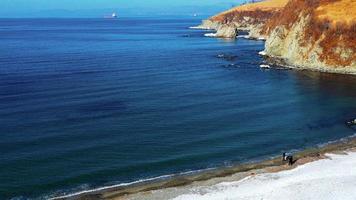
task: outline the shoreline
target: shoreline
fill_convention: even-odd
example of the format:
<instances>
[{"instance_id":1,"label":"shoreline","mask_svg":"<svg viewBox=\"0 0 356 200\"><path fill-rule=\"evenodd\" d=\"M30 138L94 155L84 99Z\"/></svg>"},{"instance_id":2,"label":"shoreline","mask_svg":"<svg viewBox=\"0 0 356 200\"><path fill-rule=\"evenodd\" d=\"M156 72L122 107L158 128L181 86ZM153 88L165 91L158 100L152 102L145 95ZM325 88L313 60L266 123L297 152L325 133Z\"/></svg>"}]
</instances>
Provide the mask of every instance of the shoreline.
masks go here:
<instances>
[{"instance_id":1,"label":"shoreline","mask_svg":"<svg viewBox=\"0 0 356 200\"><path fill-rule=\"evenodd\" d=\"M340 67L336 68L326 67L317 67L319 68L308 67L297 65L290 63L288 63L285 59L271 55L267 54L265 51L261 51L260 53L259 51L259 55L263 57L267 64L274 65L282 67L286 69L298 70L301 71L305 70L315 72L328 73L346 75L356 75L356 72L352 70L348 69L345 69Z\"/></svg>"},{"instance_id":2,"label":"shoreline","mask_svg":"<svg viewBox=\"0 0 356 200\"><path fill-rule=\"evenodd\" d=\"M54 200L91 199L146 199L146 196L155 191L172 189L184 187L190 187L194 185L210 185L228 181L238 181L248 177L260 174L283 171L293 169L301 165L326 158L325 154L335 153L336 154L344 153L346 151L356 151L356 136L354 135L342 139L302 150L297 151L294 155L295 163L293 166L288 166L287 163L281 161L279 156L268 159L225 167L216 168L184 173L176 175L167 175L141 181L132 182L131 184L122 184L104 187L86 191L79 192L58 197L50 198Z\"/></svg>"},{"instance_id":3,"label":"shoreline","mask_svg":"<svg viewBox=\"0 0 356 200\"><path fill-rule=\"evenodd\" d=\"M319 64L308 65L310 66L291 62L281 57L272 55L265 52L266 48L262 51L266 54L262 55L269 64L278 65L287 69L304 70L308 70L316 72L330 73L337 74L356 75L355 67L342 67L340 66L336 67L330 66L323 64L317 65ZM236 31L236 36L231 38L231 35L226 36L223 34L219 34L219 30L221 30L221 27L225 26L229 27L230 26L208 20L204 20L202 24L194 27L190 27L190 29L204 30L211 31L215 32L203 34L205 37L220 38L225 38L236 39L241 38L250 40L261 41L266 41L267 37L260 34L251 35L252 31L254 33L257 31L252 28L247 28L243 30L235 27ZM246 31L249 35L240 35L238 31Z\"/></svg>"},{"instance_id":4,"label":"shoreline","mask_svg":"<svg viewBox=\"0 0 356 200\"><path fill-rule=\"evenodd\" d=\"M151 192L159 190L170 189L182 187L188 187L197 184L214 184L229 180L232 176L234 181L241 180L254 175L279 172L292 169L302 165L327 158L326 154L334 153L337 154L343 153L346 151L356 151L356 134L336 141L332 141L322 145L318 145L309 148L297 150L294 156L296 160L295 164L289 168L286 163L282 163L280 157L267 158L262 160L248 161L241 164L234 164L231 166L224 166L211 169L205 169L185 172L177 174L164 175L157 177L109 186L83 191L58 197L50 198L54 200L73 199L121 199L135 199L139 196L146 195ZM356 73L344 71L334 70L327 68L311 68L288 64L284 59L266 54L264 50L258 53L263 57L267 64L275 65L286 69L301 70L305 70L317 72L332 73L348 75L356 75ZM255 38L248 35L237 35L234 39L240 38L258 41L267 39L264 38ZM197 29L211 31L217 29L198 26L188 28L192 29ZM205 36L218 38L216 32L203 34Z\"/></svg>"}]
</instances>

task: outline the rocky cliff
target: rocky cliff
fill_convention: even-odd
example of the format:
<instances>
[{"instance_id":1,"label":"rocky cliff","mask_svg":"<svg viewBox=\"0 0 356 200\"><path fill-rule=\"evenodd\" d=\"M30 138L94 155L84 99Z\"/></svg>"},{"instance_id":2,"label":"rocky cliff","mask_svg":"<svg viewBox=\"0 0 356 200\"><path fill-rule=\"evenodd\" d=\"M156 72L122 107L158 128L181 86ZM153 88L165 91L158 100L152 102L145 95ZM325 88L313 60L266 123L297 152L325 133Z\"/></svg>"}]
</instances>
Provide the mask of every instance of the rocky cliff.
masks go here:
<instances>
[{"instance_id":1,"label":"rocky cliff","mask_svg":"<svg viewBox=\"0 0 356 200\"><path fill-rule=\"evenodd\" d=\"M265 53L270 56L281 59L288 65L299 68L340 73L345 73L356 74L356 0L322 0L316 1L290 0L283 10L271 18L264 27L262 33L268 35L266 43Z\"/></svg>"},{"instance_id":2,"label":"rocky cliff","mask_svg":"<svg viewBox=\"0 0 356 200\"><path fill-rule=\"evenodd\" d=\"M248 30L251 38L266 38L266 41L264 54L275 60L291 67L339 73L343 73L356 74L356 0L268 0L266 1L240 6L214 16L202 23L201 28L217 29L216 37L235 37L239 30Z\"/></svg>"},{"instance_id":3,"label":"rocky cliff","mask_svg":"<svg viewBox=\"0 0 356 200\"><path fill-rule=\"evenodd\" d=\"M217 30L216 37L221 37L232 38L236 37L238 31L248 31L251 38L260 38L264 36L260 34L262 29L264 25L267 21L284 7L288 1L286 0L269 0L260 2L242 5L231 9L214 16L207 20L203 21L202 25L199 26L199 28L208 29L212 29Z\"/></svg>"}]
</instances>

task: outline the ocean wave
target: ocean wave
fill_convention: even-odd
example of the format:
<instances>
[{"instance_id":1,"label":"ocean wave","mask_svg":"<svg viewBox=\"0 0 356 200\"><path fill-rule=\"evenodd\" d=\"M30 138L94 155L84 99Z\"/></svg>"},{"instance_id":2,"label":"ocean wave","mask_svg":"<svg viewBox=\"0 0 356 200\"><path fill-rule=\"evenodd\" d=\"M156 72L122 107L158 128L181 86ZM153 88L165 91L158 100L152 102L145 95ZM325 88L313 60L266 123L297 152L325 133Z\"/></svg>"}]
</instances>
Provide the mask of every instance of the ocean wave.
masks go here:
<instances>
[{"instance_id":1,"label":"ocean wave","mask_svg":"<svg viewBox=\"0 0 356 200\"><path fill-rule=\"evenodd\" d=\"M121 187L128 186L136 184L141 183L158 180L163 180L174 176L174 174L170 174L172 175L164 175L152 178L142 179L135 181L126 183L122 183L114 185L101 187L87 190L85 190L69 194L61 196L49 198L49 200L55 200L77 196L84 194L95 192L97 192L105 190L117 188Z\"/></svg>"},{"instance_id":2,"label":"ocean wave","mask_svg":"<svg viewBox=\"0 0 356 200\"><path fill-rule=\"evenodd\" d=\"M215 33L207 33L205 34L204 35L204 36L209 37L216 37L217 34Z\"/></svg>"},{"instance_id":3,"label":"ocean wave","mask_svg":"<svg viewBox=\"0 0 356 200\"><path fill-rule=\"evenodd\" d=\"M329 145L341 142L345 142L351 139L355 139L356 137L356 131L353 135L347 136L340 139L333 140L326 142L317 144L317 147L321 148Z\"/></svg>"},{"instance_id":4,"label":"ocean wave","mask_svg":"<svg viewBox=\"0 0 356 200\"><path fill-rule=\"evenodd\" d=\"M268 65L262 64L261 63L260 68L266 69L270 69L271 67Z\"/></svg>"},{"instance_id":5,"label":"ocean wave","mask_svg":"<svg viewBox=\"0 0 356 200\"><path fill-rule=\"evenodd\" d=\"M66 198L70 198L81 195L90 193L103 191L122 187L129 186L141 183L146 183L159 180L164 180L175 177L176 176L180 176L194 174L205 171L216 169L217 168L205 168L207 169L193 170L184 172L173 174L164 175L151 178L141 179L136 181L124 183L117 184L109 186L105 186L92 189L85 190L60 196L54 197L50 197L45 199L53 200L57 200Z\"/></svg>"},{"instance_id":6,"label":"ocean wave","mask_svg":"<svg viewBox=\"0 0 356 200\"><path fill-rule=\"evenodd\" d=\"M189 27L189 29L204 29L202 27L198 26L191 26L193 27Z\"/></svg>"},{"instance_id":7,"label":"ocean wave","mask_svg":"<svg viewBox=\"0 0 356 200\"><path fill-rule=\"evenodd\" d=\"M248 35L238 35L237 38L242 38L249 39L251 37Z\"/></svg>"},{"instance_id":8,"label":"ocean wave","mask_svg":"<svg viewBox=\"0 0 356 200\"><path fill-rule=\"evenodd\" d=\"M102 192L106 190L118 188L122 187L136 185L134 184L146 183L153 182L151 181L166 180L172 178L186 175L190 175L208 171L218 169L218 167L213 167L215 168L209 168L197 170L193 170L179 173L164 175L150 178L142 179L136 181L124 183L117 184L109 186L100 187L81 191L60 196L54 197L49 197L45 199L53 200L57 200L65 198L70 198L78 196L95 192ZM330 141L318 144L316 146L320 148L324 147L331 144L347 141L349 139L351 139L356 138L356 132L355 134L335 140ZM280 154L275 154L270 156L262 158L252 160L244 162L245 163L251 163L262 162L267 159L273 159L277 158ZM287 152L289 152L294 154L307 149L312 147L309 147L305 148L295 149L291 149ZM230 163L229 165L224 165L225 167L230 166L228 167L233 167L237 165L235 165ZM241 180L236 182L238 182L245 180L244 179ZM247 176L245 179L248 178Z\"/></svg>"},{"instance_id":9,"label":"ocean wave","mask_svg":"<svg viewBox=\"0 0 356 200\"><path fill-rule=\"evenodd\" d=\"M266 52L265 51L261 51L257 54L264 56L266 55Z\"/></svg>"}]
</instances>

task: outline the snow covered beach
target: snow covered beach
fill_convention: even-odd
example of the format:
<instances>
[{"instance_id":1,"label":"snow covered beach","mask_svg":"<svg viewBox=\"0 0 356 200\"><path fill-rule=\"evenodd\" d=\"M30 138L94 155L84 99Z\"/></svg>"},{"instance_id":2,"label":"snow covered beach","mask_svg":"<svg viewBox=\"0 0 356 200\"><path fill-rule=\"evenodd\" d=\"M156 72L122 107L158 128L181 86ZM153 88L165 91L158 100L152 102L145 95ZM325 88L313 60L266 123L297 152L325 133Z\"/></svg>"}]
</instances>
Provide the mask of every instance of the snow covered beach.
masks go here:
<instances>
[{"instance_id":1,"label":"snow covered beach","mask_svg":"<svg viewBox=\"0 0 356 200\"><path fill-rule=\"evenodd\" d=\"M279 172L262 174L248 177L239 181L229 182L223 182L212 186L204 187L193 187L188 194L179 195L175 200L184 200L188 199L203 200L234 199L254 200L257 199L269 199L273 200L280 199L298 200L307 199L314 199L333 200L337 199L348 200L352 200L356 199L356 152L347 152L347 154L326 154L327 158L305 164L293 169Z\"/></svg>"},{"instance_id":2,"label":"snow covered beach","mask_svg":"<svg viewBox=\"0 0 356 200\"><path fill-rule=\"evenodd\" d=\"M164 200L169 199L176 200L195 199L200 200L241 199L245 200L256 199L272 200L285 199L291 200L308 199L338 199L347 200L356 199L356 138L347 138L342 140L325 145L319 148L313 148L304 150L295 154L296 163L292 166L288 166L288 164L282 162L280 157L270 159L258 162L235 166L228 168L221 168L193 174L174 176L168 179L158 180L151 182L130 185L123 187L113 187L109 189L104 189L77 195L64 197L58 199L87 199L93 197L103 199L110 199L119 200L123 199L138 200Z\"/></svg>"}]
</instances>

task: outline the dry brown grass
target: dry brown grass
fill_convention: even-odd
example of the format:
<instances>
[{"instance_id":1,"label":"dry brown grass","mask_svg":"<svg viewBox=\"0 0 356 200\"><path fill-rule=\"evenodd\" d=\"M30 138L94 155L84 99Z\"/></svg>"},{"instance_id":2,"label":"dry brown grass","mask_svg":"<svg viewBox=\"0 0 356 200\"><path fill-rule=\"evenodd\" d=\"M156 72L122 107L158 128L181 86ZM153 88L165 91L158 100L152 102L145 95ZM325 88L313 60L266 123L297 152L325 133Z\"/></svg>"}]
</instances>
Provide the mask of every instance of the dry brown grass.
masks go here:
<instances>
[{"instance_id":1,"label":"dry brown grass","mask_svg":"<svg viewBox=\"0 0 356 200\"><path fill-rule=\"evenodd\" d=\"M310 18L306 26L303 34L305 38L300 42L302 46L314 47L316 42L320 40L319 44L322 51L319 55L320 60L331 66L349 66L356 61L356 12L356 0L290 0L286 6L281 11L277 13L266 23L262 32L264 34L270 34L272 30L278 26L282 26L289 30L299 20L301 16ZM347 58L343 57L338 48L347 49L352 51L350 56Z\"/></svg>"},{"instance_id":2,"label":"dry brown grass","mask_svg":"<svg viewBox=\"0 0 356 200\"><path fill-rule=\"evenodd\" d=\"M337 23L343 23L350 24L356 21L356 0L343 0L341 1L340 1L322 5L317 8L316 9L316 16L321 20L326 19L331 21L334 25Z\"/></svg>"},{"instance_id":3,"label":"dry brown grass","mask_svg":"<svg viewBox=\"0 0 356 200\"><path fill-rule=\"evenodd\" d=\"M247 4L240 6L238 6L227 11L222 13L223 14L228 12L237 11L245 11L264 10L273 10L277 8L281 8L285 6L287 4L288 0L267 0L260 2Z\"/></svg>"},{"instance_id":4,"label":"dry brown grass","mask_svg":"<svg viewBox=\"0 0 356 200\"><path fill-rule=\"evenodd\" d=\"M215 21L224 22L231 20L232 20L233 16L241 15L242 16L249 16L254 17L254 15L259 15L253 13L259 13L257 12L265 13L260 15L260 16L264 15L262 16L270 17L271 13L276 11L282 8L287 4L288 0L267 0L262 2L246 4L241 6L236 7L221 13L212 17L211 20Z\"/></svg>"},{"instance_id":5,"label":"dry brown grass","mask_svg":"<svg viewBox=\"0 0 356 200\"><path fill-rule=\"evenodd\" d=\"M322 51L319 55L320 60L331 66L349 66L356 61L356 0L268 0L266 1L239 6L212 17L211 20L220 22L226 24L243 21L248 17L249 23L264 24L261 35L269 35L276 27L281 26L285 27L287 31L291 29L294 24L302 17L309 18L303 33L301 33L304 37L300 42L301 46L308 47L310 52L318 43ZM345 52L341 53L340 49L347 49L350 56L345 56ZM303 55L307 58L309 55Z\"/></svg>"}]
</instances>

